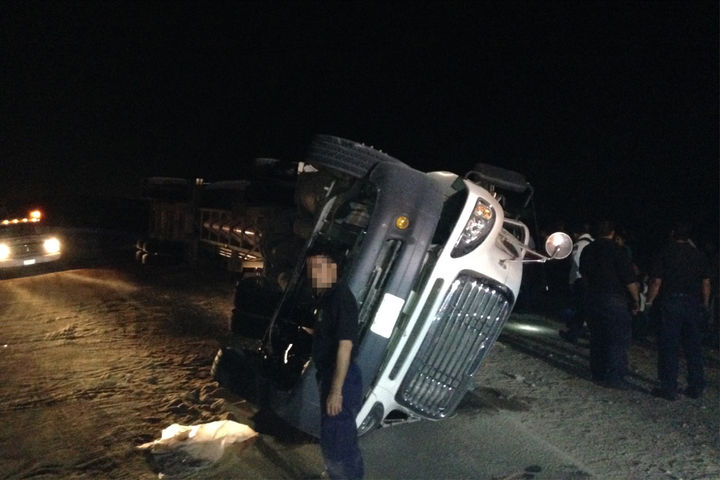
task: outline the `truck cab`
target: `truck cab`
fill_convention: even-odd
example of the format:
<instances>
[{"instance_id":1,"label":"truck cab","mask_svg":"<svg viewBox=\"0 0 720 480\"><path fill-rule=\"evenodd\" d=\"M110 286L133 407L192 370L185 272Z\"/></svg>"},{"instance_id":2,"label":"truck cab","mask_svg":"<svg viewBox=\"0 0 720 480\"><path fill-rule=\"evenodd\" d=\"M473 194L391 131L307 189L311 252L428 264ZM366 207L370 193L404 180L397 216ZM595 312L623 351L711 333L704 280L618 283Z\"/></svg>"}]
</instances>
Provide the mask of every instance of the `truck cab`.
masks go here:
<instances>
[{"instance_id":1,"label":"truck cab","mask_svg":"<svg viewBox=\"0 0 720 480\"><path fill-rule=\"evenodd\" d=\"M299 208L297 233L304 240L292 269L280 277L271 314L259 317L248 302L234 312L234 331L244 334L243 315L256 326L262 322L262 335L252 347L225 346L217 353L212 372L220 381L242 381L239 369L245 370L244 384L262 385L259 401L267 402L277 414L301 430L318 437L320 405L311 355L313 303L305 273L305 252L319 241L346 252L342 275L358 302L359 330L356 361L362 373L364 388L363 405L357 419L360 435L378 427L419 419L440 420L453 414L510 315L520 289L524 261L543 261L568 255L572 245L565 234L550 236L548 256L531 250L529 230L522 221L506 216L503 191L531 195L532 189L520 174L481 164L464 177L450 172L422 172L369 146L336 137L320 135L314 139L299 170L296 198Z\"/></svg>"},{"instance_id":2,"label":"truck cab","mask_svg":"<svg viewBox=\"0 0 720 480\"><path fill-rule=\"evenodd\" d=\"M25 216L12 218L0 219L0 269L21 268L37 264L55 261L61 258L62 248L60 239L41 226L42 214L40 210L32 210Z\"/></svg>"}]
</instances>

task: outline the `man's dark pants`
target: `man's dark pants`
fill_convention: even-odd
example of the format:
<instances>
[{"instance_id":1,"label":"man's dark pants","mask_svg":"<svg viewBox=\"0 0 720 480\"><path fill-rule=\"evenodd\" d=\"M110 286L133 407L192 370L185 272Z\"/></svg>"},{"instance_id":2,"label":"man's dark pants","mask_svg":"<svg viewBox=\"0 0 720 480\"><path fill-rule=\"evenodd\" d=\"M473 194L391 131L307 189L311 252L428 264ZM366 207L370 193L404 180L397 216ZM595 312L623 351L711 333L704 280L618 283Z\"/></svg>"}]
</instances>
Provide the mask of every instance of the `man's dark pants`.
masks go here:
<instances>
[{"instance_id":1,"label":"man's dark pants","mask_svg":"<svg viewBox=\"0 0 720 480\"><path fill-rule=\"evenodd\" d=\"M331 479L362 479L364 472L363 462L358 443L356 420L362 401L362 382L359 368L352 362L347 373L342 393L343 398L342 411L336 416L327 416L326 403L332 378L320 378L321 406L322 410L321 423L321 435L320 442L327 471Z\"/></svg>"},{"instance_id":2,"label":"man's dark pants","mask_svg":"<svg viewBox=\"0 0 720 480\"><path fill-rule=\"evenodd\" d=\"M626 296L618 294L595 294L588 294L587 312L590 335L590 367L593 380L615 384L622 382L628 371L628 351L631 341L631 328L632 318L628 308L628 301Z\"/></svg>"},{"instance_id":3,"label":"man's dark pants","mask_svg":"<svg viewBox=\"0 0 720 480\"><path fill-rule=\"evenodd\" d=\"M583 335L583 328L586 321L585 315L586 293L585 279L579 278L570 287L572 302L572 306L566 318L567 339L574 342Z\"/></svg>"},{"instance_id":4,"label":"man's dark pants","mask_svg":"<svg viewBox=\"0 0 720 480\"><path fill-rule=\"evenodd\" d=\"M700 302L697 298L689 295L671 295L663 300L660 322L658 329L658 376L661 388L669 392L676 392L679 367L679 356L681 344L683 349L687 363L688 375L687 379L689 387L700 392L705 388L702 353L702 314Z\"/></svg>"}]
</instances>

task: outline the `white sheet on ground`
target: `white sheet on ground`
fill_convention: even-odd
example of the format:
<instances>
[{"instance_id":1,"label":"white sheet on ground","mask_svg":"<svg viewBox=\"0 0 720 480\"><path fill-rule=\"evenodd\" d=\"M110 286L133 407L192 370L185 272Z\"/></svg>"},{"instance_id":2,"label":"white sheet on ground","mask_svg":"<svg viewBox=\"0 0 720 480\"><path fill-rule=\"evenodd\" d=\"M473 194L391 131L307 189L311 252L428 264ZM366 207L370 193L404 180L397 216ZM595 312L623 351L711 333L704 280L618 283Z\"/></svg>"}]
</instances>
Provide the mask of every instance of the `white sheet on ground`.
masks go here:
<instances>
[{"instance_id":1,"label":"white sheet on ground","mask_svg":"<svg viewBox=\"0 0 720 480\"><path fill-rule=\"evenodd\" d=\"M256 436L257 432L248 426L229 420L223 420L200 425L188 426L173 424L162 431L161 438L138 446L139 449L148 449L154 453L164 452L177 449L182 451L194 458L214 462L221 458L226 447L232 444L243 442Z\"/></svg>"}]
</instances>

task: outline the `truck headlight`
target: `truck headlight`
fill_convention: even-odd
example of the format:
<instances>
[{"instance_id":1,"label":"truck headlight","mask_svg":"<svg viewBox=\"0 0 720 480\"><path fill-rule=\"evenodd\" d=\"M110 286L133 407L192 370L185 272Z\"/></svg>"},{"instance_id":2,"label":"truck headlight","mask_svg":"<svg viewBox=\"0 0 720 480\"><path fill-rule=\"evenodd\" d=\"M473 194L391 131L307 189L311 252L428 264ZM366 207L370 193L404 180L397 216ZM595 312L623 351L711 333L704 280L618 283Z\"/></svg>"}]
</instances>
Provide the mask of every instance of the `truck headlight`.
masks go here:
<instances>
[{"instance_id":1,"label":"truck headlight","mask_svg":"<svg viewBox=\"0 0 720 480\"><path fill-rule=\"evenodd\" d=\"M8 259L10 255L10 250L7 244L0 244L0 261L3 261Z\"/></svg>"},{"instance_id":2,"label":"truck headlight","mask_svg":"<svg viewBox=\"0 0 720 480\"><path fill-rule=\"evenodd\" d=\"M483 242L492 229L495 219L495 213L491 205L482 199L478 199L472 212L459 239L455 245L451 253L451 257L456 258L465 255L473 250Z\"/></svg>"},{"instance_id":3,"label":"truck headlight","mask_svg":"<svg viewBox=\"0 0 720 480\"><path fill-rule=\"evenodd\" d=\"M58 239L54 237L52 237L45 240L43 245L46 253L51 254L60 253L60 243Z\"/></svg>"}]
</instances>

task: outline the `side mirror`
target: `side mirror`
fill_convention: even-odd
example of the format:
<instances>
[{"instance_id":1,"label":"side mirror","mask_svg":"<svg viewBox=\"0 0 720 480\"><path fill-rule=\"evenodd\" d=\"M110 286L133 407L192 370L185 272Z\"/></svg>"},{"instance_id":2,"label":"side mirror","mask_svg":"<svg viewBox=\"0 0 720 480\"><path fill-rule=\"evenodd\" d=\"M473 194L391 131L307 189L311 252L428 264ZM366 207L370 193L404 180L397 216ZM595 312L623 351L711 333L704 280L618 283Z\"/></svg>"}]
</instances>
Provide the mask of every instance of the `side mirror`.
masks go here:
<instances>
[{"instance_id":1,"label":"side mirror","mask_svg":"<svg viewBox=\"0 0 720 480\"><path fill-rule=\"evenodd\" d=\"M569 256L572 251L573 243L569 235L563 232L555 232L548 237L545 243L545 250L551 259L563 259Z\"/></svg>"}]
</instances>

